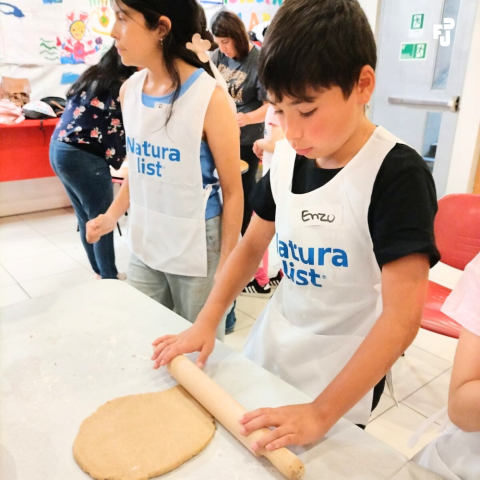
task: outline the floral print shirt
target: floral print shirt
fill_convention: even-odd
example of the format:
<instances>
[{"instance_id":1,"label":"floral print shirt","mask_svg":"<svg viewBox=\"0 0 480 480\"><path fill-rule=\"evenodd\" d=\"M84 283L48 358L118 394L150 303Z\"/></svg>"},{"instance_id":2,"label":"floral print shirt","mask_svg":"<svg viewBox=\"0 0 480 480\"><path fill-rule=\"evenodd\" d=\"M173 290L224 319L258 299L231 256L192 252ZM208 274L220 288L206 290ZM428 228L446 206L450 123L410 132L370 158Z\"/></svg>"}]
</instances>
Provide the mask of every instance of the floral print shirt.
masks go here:
<instances>
[{"instance_id":1,"label":"floral print shirt","mask_svg":"<svg viewBox=\"0 0 480 480\"><path fill-rule=\"evenodd\" d=\"M68 99L65 109L57 125L52 137L52 141L64 142L83 149L93 154L103 157L114 169L119 169L126 156L125 135L119 97L117 88L115 96L110 92L90 98L87 91L80 92Z\"/></svg>"}]
</instances>

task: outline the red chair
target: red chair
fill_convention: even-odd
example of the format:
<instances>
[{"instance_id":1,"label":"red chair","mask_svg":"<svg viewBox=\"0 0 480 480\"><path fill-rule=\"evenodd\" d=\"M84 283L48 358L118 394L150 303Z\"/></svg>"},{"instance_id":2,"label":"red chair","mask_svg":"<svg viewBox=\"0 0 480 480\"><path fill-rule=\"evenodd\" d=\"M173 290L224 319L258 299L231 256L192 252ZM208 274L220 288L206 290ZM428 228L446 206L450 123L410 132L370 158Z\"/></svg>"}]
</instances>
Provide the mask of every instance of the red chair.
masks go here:
<instances>
[{"instance_id":1,"label":"red chair","mask_svg":"<svg viewBox=\"0 0 480 480\"><path fill-rule=\"evenodd\" d=\"M445 264L463 271L466 266L480 251L480 195L468 194L452 194L444 197L438 201L438 211L434 226L436 243L441 255L441 261ZM461 328L459 324L443 313L440 310L451 290L429 280L427 297L421 327L427 330L449 337L458 338Z\"/></svg>"}]
</instances>

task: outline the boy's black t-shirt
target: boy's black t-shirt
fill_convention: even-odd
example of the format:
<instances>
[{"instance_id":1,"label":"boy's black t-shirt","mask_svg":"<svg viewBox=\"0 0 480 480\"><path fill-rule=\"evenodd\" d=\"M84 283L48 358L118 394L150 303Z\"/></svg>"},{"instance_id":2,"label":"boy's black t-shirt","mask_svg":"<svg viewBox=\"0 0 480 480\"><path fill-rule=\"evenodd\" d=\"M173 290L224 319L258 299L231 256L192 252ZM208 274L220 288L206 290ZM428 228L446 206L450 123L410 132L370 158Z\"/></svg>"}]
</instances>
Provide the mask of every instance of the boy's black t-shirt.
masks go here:
<instances>
[{"instance_id":1,"label":"boy's black t-shirt","mask_svg":"<svg viewBox=\"0 0 480 480\"><path fill-rule=\"evenodd\" d=\"M407 145L397 144L386 156L380 168L374 183L368 214L368 223L375 256L380 267L395 260L414 253L421 253L429 256L432 267L440 260L440 255L436 247L433 228L437 207L436 192L433 178L425 162L417 152ZM323 169L316 166L315 161L302 156L297 155L295 163L292 184L292 194L303 194L318 189L330 181L330 180L343 169ZM253 209L258 216L267 221L275 221L276 207L271 188L270 171L258 182L253 198Z\"/></svg>"}]
</instances>

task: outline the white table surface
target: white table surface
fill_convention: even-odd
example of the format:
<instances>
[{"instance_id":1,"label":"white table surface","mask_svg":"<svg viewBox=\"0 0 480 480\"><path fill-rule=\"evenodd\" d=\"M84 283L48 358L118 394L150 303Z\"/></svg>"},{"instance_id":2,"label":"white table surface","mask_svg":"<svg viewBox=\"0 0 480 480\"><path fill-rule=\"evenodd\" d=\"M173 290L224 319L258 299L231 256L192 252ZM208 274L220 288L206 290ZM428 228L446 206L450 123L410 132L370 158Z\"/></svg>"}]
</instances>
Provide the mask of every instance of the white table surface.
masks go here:
<instances>
[{"instance_id":1,"label":"white table surface","mask_svg":"<svg viewBox=\"0 0 480 480\"><path fill-rule=\"evenodd\" d=\"M111 280L95 281L41 298L27 301L0 310L1 425L0 448L0 479L5 480L86 480L90 477L79 468L73 458L72 446L81 422L107 401L122 396L163 390L176 384L165 368L155 371L149 358L152 351L151 342L162 334L178 332L188 327L189 323L123 282ZM329 433L325 439L308 448L293 448L306 465L305 479L325 480L350 479L435 480L440 478L412 464L403 455L343 419ZM205 369L206 373L248 409L308 402L308 397L218 341ZM283 478L267 460L256 458L217 422L217 431L212 441L204 451L176 470L164 476L165 480L262 480Z\"/></svg>"}]
</instances>

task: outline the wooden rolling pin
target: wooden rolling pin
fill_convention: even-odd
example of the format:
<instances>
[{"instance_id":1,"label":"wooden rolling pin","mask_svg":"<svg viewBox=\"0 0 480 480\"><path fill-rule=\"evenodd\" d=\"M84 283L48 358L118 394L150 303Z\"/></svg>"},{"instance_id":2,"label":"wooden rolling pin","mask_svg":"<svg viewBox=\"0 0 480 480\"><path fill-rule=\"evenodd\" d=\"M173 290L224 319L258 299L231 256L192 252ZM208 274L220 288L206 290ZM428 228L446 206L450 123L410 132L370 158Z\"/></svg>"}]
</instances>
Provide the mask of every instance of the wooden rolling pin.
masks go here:
<instances>
[{"instance_id":1,"label":"wooden rolling pin","mask_svg":"<svg viewBox=\"0 0 480 480\"><path fill-rule=\"evenodd\" d=\"M305 472L305 468L301 460L294 454L286 448L282 448L272 451L264 449L256 453L250 449L250 445L271 430L264 428L253 432L247 436L241 435L240 430L242 426L238 419L248 411L228 394L185 356L180 355L170 362L167 367L172 377L181 385L235 437L255 455L263 455L289 480L299 480L303 478Z\"/></svg>"}]
</instances>

